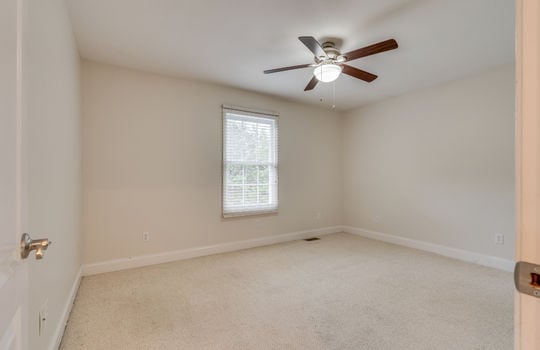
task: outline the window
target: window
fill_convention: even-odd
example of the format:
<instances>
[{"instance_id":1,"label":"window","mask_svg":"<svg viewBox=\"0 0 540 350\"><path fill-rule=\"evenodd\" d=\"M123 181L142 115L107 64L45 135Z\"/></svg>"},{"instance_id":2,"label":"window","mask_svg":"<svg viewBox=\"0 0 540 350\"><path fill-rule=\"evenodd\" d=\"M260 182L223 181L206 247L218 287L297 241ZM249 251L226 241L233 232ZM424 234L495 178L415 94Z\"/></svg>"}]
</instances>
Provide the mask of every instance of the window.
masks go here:
<instances>
[{"instance_id":1,"label":"window","mask_svg":"<svg viewBox=\"0 0 540 350\"><path fill-rule=\"evenodd\" d=\"M268 114L224 107L223 112L223 216L227 217L277 212L278 206L278 164L277 145L278 139L277 116Z\"/></svg>"}]
</instances>

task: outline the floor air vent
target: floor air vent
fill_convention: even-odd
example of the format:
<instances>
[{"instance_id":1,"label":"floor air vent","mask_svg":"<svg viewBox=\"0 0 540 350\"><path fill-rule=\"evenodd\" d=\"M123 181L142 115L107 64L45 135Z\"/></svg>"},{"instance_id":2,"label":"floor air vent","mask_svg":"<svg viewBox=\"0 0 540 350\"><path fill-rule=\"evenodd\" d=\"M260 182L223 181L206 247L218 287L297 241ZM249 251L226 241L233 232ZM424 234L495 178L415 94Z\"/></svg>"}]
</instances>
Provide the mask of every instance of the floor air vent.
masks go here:
<instances>
[{"instance_id":1,"label":"floor air vent","mask_svg":"<svg viewBox=\"0 0 540 350\"><path fill-rule=\"evenodd\" d=\"M320 238L316 237L313 237L305 239L304 240L309 242L312 241L320 240Z\"/></svg>"}]
</instances>

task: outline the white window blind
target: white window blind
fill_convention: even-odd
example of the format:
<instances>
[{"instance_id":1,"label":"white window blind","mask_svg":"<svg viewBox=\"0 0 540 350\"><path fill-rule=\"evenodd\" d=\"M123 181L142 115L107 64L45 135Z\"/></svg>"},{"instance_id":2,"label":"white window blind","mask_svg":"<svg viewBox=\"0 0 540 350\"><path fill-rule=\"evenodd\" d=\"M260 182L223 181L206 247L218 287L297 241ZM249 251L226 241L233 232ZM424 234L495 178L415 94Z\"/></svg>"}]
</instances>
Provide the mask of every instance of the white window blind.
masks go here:
<instances>
[{"instance_id":1,"label":"white window blind","mask_svg":"<svg viewBox=\"0 0 540 350\"><path fill-rule=\"evenodd\" d=\"M262 213L276 212L278 208L278 138L277 117L256 112L231 109L223 107L223 217L263 214Z\"/></svg>"}]
</instances>

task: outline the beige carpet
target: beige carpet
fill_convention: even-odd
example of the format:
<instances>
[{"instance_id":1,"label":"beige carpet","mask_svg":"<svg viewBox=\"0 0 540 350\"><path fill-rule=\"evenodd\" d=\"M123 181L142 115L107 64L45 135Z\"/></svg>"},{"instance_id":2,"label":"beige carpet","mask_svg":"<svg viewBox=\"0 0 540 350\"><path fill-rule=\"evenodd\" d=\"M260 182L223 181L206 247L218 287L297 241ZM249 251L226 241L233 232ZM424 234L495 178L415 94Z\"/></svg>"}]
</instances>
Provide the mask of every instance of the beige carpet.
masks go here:
<instances>
[{"instance_id":1,"label":"beige carpet","mask_svg":"<svg viewBox=\"0 0 540 350\"><path fill-rule=\"evenodd\" d=\"M365 239L345 233L326 236L315 242L297 241L283 244L87 277L83 279L62 344L62 350L93 349L176 349L386 349L457 349L513 349L513 290L511 274L410 249Z\"/></svg>"}]
</instances>

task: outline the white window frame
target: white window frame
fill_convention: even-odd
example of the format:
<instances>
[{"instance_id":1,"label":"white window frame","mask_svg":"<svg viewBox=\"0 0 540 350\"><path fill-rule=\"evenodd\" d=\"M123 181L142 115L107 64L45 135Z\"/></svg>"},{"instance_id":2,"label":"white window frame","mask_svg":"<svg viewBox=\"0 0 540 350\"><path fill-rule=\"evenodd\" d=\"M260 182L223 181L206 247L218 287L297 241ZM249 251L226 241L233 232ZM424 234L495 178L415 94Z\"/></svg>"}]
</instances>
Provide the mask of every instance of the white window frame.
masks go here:
<instances>
[{"instance_id":1,"label":"white window frame","mask_svg":"<svg viewBox=\"0 0 540 350\"><path fill-rule=\"evenodd\" d=\"M274 112L258 110L242 107L227 105L222 105L222 214L223 218L239 217L270 214L277 214L279 206L279 160L279 146L279 131L278 114ZM274 133L270 138L274 143L272 147L274 150L274 162L271 162L263 164L275 168L275 171L269 171L270 183L275 182L275 191L270 191L269 195L275 197L274 205L268 208L252 210L246 210L246 207L239 207L238 210L227 210L225 203L226 198L227 180L226 172L227 170L226 149L227 131L226 126L227 114L233 114L235 119L240 119L244 116L272 120L275 127L272 129Z\"/></svg>"}]
</instances>

